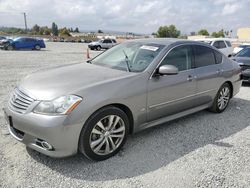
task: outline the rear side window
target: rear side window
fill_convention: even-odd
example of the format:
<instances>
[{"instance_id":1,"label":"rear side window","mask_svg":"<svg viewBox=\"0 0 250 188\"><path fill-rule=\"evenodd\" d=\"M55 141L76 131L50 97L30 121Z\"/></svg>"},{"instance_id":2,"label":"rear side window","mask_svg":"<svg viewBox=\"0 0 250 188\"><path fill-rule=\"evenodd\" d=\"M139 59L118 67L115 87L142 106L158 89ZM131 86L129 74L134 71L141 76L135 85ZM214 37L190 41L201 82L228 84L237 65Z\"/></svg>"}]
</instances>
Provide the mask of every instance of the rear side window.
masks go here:
<instances>
[{"instance_id":1,"label":"rear side window","mask_svg":"<svg viewBox=\"0 0 250 188\"><path fill-rule=\"evenodd\" d=\"M215 62L215 57L212 49L204 46L195 45L194 47L195 57L195 67L197 68L206 66L213 65L217 62Z\"/></svg>"},{"instance_id":2,"label":"rear side window","mask_svg":"<svg viewBox=\"0 0 250 188\"><path fill-rule=\"evenodd\" d=\"M216 58L216 64L220 64L222 61L222 54L214 50L215 60Z\"/></svg>"},{"instance_id":3,"label":"rear side window","mask_svg":"<svg viewBox=\"0 0 250 188\"><path fill-rule=\"evenodd\" d=\"M215 47L218 49L226 48L225 42L223 41L215 41L213 45Z\"/></svg>"},{"instance_id":4,"label":"rear side window","mask_svg":"<svg viewBox=\"0 0 250 188\"><path fill-rule=\"evenodd\" d=\"M231 42L229 41L225 41L228 47L232 47Z\"/></svg>"},{"instance_id":5,"label":"rear side window","mask_svg":"<svg viewBox=\"0 0 250 188\"><path fill-rule=\"evenodd\" d=\"M116 40L112 39L111 39L113 43L116 43Z\"/></svg>"}]
</instances>

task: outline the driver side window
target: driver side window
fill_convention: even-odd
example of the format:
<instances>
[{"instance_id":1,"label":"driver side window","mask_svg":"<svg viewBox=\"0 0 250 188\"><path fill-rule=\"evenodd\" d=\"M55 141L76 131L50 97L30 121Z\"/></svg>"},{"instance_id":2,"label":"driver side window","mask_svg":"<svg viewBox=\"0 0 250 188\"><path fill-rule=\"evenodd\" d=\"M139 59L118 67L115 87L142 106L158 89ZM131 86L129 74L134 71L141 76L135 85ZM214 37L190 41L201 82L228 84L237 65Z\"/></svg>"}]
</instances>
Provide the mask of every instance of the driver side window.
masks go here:
<instances>
[{"instance_id":1,"label":"driver side window","mask_svg":"<svg viewBox=\"0 0 250 188\"><path fill-rule=\"evenodd\" d=\"M180 46L171 50L168 54L163 60L161 63L161 67L163 65L173 65L177 67L179 71L182 71L187 70L192 68L192 47L190 46Z\"/></svg>"}]
</instances>

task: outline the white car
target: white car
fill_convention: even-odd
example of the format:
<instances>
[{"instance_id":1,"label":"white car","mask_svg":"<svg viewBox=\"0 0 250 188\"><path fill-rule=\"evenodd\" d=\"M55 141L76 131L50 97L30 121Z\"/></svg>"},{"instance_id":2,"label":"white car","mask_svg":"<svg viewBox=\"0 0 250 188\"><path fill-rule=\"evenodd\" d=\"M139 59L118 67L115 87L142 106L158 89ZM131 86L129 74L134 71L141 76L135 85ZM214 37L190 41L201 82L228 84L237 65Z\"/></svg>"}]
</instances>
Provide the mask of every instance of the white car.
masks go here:
<instances>
[{"instance_id":1,"label":"white car","mask_svg":"<svg viewBox=\"0 0 250 188\"><path fill-rule=\"evenodd\" d=\"M211 45L212 46L213 46L218 49L224 54L227 56L231 55L232 53L233 55L233 48L230 41L224 38L206 38L204 39L197 39L194 41L198 41L207 43Z\"/></svg>"}]
</instances>

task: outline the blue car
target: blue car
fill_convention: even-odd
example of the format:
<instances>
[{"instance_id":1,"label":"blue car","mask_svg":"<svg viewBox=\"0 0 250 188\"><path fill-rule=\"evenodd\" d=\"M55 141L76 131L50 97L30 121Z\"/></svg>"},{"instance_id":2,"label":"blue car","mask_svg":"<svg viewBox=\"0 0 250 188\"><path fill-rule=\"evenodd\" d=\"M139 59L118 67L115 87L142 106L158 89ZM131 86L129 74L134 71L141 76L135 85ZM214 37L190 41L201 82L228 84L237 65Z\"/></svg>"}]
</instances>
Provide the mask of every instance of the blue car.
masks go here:
<instances>
[{"instance_id":1,"label":"blue car","mask_svg":"<svg viewBox=\"0 0 250 188\"><path fill-rule=\"evenodd\" d=\"M24 37L20 37L13 39L9 39L5 41L1 44L0 44L2 48L3 48L7 50L13 50L24 49L39 50L46 47L44 41L41 39L32 38Z\"/></svg>"}]
</instances>

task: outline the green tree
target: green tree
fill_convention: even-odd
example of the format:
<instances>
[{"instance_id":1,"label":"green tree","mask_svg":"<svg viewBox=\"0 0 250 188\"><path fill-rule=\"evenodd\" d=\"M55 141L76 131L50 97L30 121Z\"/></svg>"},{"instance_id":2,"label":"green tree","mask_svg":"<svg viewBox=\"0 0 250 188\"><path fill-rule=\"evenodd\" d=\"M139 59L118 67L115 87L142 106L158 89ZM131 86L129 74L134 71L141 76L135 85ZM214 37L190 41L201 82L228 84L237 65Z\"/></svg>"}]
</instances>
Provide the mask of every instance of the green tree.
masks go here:
<instances>
[{"instance_id":1,"label":"green tree","mask_svg":"<svg viewBox=\"0 0 250 188\"><path fill-rule=\"evenodd\" d=\"M217 32L213 32L212 35L213 37L217 38L221 37L225 37L224 31L222 28L221 30Z\"/></svg>"},{"instance_id":2,"label":"green tree","mask_svg":"<svg viewBox=\"0 0 250 188\"><path fill-rule=\"evenodd\" d=\"M198 35L209 36L209 32L205 29L202 29L198 31Z\"/></svg>"},{"instance_id":3,"label":"green tree","mask_svg":"<svg viewBox=\"0 0 250 188\"><path fill-rule=\"evenodd\" d=\"M51 27L52 33L54 36L58 36L58 31L59 33L58 28L58 27L53 21L52 25L52 29Z\"/></svg>"},{"instance_id":4,"label":"green tree","mask_svg":"<svg viewBox=\"0 0 250 188\"><path fill-rule=\"evenodd\" d=\"M74 32L79 33L79 28L77 26L74 31Z\"/></svg>"},{"instance_id":5,"label":"green tree","mask_svg":"<svg viewBox=\"0 0 250 188\"><path fill-rule=\"evenodd\" d=\"M99 29L97 32L98 33L103 33L103 31Z\"/></svg>"},{"instance_id":6,"label":"green tree","mask_svg":"<svg viewBox=\"0 0 250 188\"><path fill-rule=\"evenodd\" d=\"M31 30L33 34L38 34L40 29L40 25L39 27L36 23L32 28Z\"/></svg>"},{"instance_id":7,"label":"green tree","mask_svg":"<svg viewBox=\"0 0 250 188\"><path fill-rule=\"evenodd\" d=\"M69 29L68 29L65 27L61 29L59 29L59 35L62 36L71 36L70 33Z\"/></svg>"},{"instance_id":8,"label":"green tree","mask_svg":"<svg viewBox=\"0 0 250 188\"><path fill-rule=\"evenodd\" d=\"M174 38L178 38L180 35L180 31L176 29L178 28L175 27L175 25L170 25L168 26L160 26L157 32L157 37L163 37Z\"/></svg>"}]
</instances>

